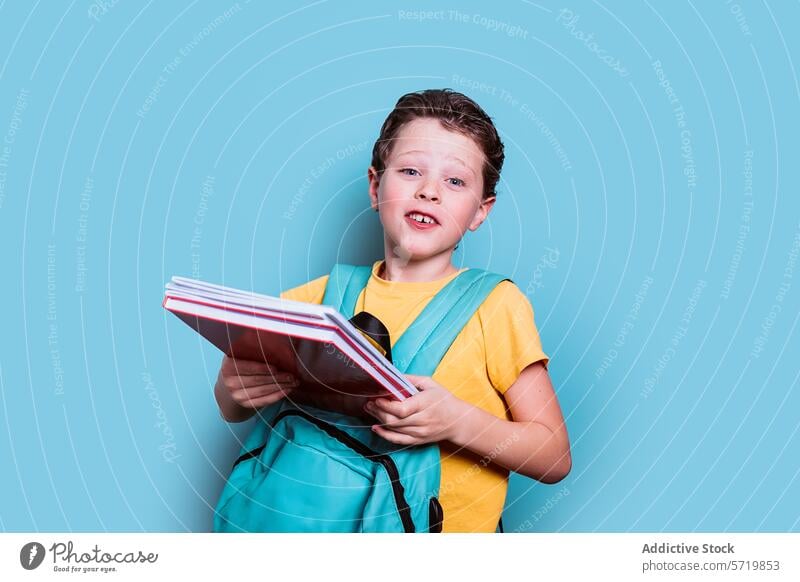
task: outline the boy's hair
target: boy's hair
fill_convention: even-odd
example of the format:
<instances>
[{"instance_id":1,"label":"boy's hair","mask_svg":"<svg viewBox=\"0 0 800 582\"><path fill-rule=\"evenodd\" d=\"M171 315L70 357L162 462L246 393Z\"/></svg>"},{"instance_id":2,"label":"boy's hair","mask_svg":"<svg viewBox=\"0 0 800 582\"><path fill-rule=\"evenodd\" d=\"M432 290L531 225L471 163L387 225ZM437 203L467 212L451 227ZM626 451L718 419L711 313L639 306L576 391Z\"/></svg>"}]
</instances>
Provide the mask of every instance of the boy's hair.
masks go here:
<instances>
[{"instance_id":1,"label":"boy's hair","mask_svg":"<svg viewBox=\"0 0 800 582\"><path fill-rule=\"evenodd\" d=\"M372 163L378 174L382 175L394 141L403 126L417 118L436 118L446 129L460 133L474 140L483 152L485 157L482 171L483 177L483 200L496 195L495 189L504 160L504 146L491 119L477 103L461 93L446 88L444 89L431 89L408 93L402 96L384 122L378 139L373 146Z\"/></svg>"}]
</instances>

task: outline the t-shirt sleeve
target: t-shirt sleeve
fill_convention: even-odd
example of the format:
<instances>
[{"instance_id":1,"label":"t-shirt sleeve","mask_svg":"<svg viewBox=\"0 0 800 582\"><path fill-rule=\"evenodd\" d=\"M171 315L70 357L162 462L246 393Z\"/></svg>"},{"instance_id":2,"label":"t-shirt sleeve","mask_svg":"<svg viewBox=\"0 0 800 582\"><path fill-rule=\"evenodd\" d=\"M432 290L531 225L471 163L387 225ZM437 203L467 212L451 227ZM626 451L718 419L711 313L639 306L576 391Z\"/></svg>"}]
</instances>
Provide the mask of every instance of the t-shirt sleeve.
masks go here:
<instances>
[{"instance_id":1,"label":"t-shirt sleeve","mask_svg":"<svg viewBox=\"0 0 800 582\"><path fill-rule=\"evenodd\" d=\"M315 304L321 304L323 299L327 282L329 275L324 275L303 284L286 290L280 293L280 298Z\"/></svg>"},{"instance_id":2,"label":"t-shirt sleeve","mask_svg":"<svg viewBox=\"0 0 800 582\"><path fill-rule=\"evenodd\" d=\"M535 323L533 307L528 299L512 281L503 281L491 292L478 311L483 331L486 351L486 364L488 376L495 389L502 394L514 383L525 368L534 362L542 361L546 367L550 359L543 350L538 330Z\"/></svg>"}]
</instances>

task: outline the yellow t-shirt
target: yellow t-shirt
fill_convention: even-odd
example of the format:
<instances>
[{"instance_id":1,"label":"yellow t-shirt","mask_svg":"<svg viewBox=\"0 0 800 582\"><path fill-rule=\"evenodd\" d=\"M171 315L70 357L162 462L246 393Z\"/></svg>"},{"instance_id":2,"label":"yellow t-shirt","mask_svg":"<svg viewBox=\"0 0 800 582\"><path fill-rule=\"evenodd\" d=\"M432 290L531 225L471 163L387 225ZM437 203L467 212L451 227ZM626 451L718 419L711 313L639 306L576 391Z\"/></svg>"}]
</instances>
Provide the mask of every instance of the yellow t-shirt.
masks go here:
<instances>
[{"instance_id":1,"label":"yellow t-shirt","mask_svg":"<svg viewBox=\"0 0 800 582\"><path fill-rule=\"evenodd\" d=\"M500 418L512 420L502 395L516 380L523 369L530 364L542 360L547 364L549 358L543 351L530 302L514 283L504 280L488 296L462 330L442 359L432 378L459 398L479 407ZM439 443L441 454L441 478L439 499L444 513L443 532L494 532L503 508L507 489L508 471L472 452L445 441ZM355 312L366 310L386 324L393 345L438 291L465 269L439 280L427 282L391 282L376 276L383 261L376 261L366 287L357 300ZM328 274L283 292L281 298L319 304L323 301Z\"/></svg>"}]
</instances>

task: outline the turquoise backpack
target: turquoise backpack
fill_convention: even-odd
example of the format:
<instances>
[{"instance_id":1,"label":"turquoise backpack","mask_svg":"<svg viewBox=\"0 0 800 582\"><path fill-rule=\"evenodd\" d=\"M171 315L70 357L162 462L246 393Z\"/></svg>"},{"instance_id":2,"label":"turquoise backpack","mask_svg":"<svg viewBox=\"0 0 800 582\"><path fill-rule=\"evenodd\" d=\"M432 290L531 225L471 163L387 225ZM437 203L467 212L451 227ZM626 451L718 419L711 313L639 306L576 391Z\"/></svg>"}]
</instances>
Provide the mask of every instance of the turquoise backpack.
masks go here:
<instances>
[{"instance_id":1,"label":"turquoise backpack","mask_svg":"<svg viewBox=\"0 0 800 582\"><path fill-rule=\"evenodd\" d=\"M221 532L441 532L443 514L438 498L440 482L440 455L438 445L398 446L376 435L366 420L309 406L300 407L284 399L260 410L254 429L246 440L216 506L213 531ZM417 318L394 344L387 356L403 374L431 376L454 340L487 296L505 277L478 269L468 269L454 278L432 298ZM371 267L336 264L330 274L322 303L333 307L352 319L357 299L371 276Z\"/></svg>"}]
</instances>

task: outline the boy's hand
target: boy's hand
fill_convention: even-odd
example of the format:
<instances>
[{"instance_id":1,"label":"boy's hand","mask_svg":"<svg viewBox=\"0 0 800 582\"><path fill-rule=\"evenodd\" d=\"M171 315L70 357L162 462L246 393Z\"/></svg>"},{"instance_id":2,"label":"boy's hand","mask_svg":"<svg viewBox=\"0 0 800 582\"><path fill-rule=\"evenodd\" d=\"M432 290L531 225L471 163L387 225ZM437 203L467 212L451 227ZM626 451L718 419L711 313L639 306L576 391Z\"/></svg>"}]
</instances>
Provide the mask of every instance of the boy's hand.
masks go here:
<instances>
[{"instance_id":1,"label":"boy's hand","mask_svg":"<svg viewBox=\"0 0 800 582\"><path fill-rule=\"evenodd\" d=\"M299 384L294 376L279 369L273 364L249 360L235 359L225 355L220 369L219 380L235 403L244 408L257 409L274 403L286 396Z\"/></svg>"},{"instance_id":2,"label":"boy's hand","mask_svg":"<svg viewBox=\"0 0 800 582\"><path fill-rule=\"evenodd\" d=\"M391 400L387 398L379 398L365 404L364 410L379 420L381 424L373 425L372 429L379 435L391 442L402 445L411 445L435 442L442 440L452 440L456 432L459 421L471 405L457 398L448 390L429 377L412 375L405 375L421 392L401 402Z\"/></svg>"}]
</instances>

